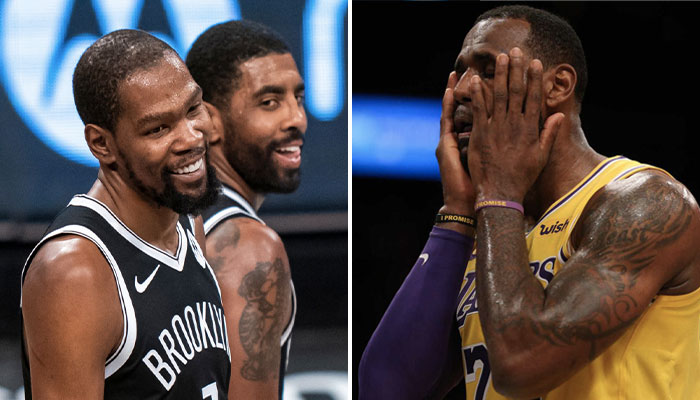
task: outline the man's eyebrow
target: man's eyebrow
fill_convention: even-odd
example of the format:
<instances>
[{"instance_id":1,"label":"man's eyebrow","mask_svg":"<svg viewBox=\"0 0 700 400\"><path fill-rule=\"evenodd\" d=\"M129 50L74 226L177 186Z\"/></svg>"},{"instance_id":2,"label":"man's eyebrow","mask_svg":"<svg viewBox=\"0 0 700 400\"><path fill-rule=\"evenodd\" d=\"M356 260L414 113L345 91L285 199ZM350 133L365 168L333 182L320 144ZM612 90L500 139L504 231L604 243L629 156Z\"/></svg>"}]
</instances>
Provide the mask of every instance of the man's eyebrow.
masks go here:
<instances>
[{"instance_id":1,"label":"man's eyebrow","mask_svg":"<svg viewBox=\"0 0 700 400\"><path fill-rule=\"evenodd\" d=\"M170 111L164 112L147 114L136 121L136 126L141 126L146 125L153 122L162 120L174 114ZM193 104L202 94L202 90L200 86L196 86L194 91L193 91L184 103L189 110L191 104Z\"/></svg>"},{"instance_id":2,"label":"man's eyebrow","mask_svg":"<svg viewBox=\"0 0 700 400\"><path fill-rule=\"evenodd\" d=\"M268 93L282 95L284 94L286 90L284 86L280 85L266 85L253 93L253 97L259 97L263 95ZM294 90L295 94L296 92L305 91L305 85L303 81L295 86Z\"/></svg>"},{"instance_id":3,"label":"man's eyebrow","mask_svg":"<svg viewBox=\"0 0 700 400\"><path fill-rule=\"evenodd\" d=\"M474 64L481 65L491 63L495 63L496 59L496 55L486 51L480 51L478 52L472 52L469 56L471 60ZM457 71L459 67L463 66L463 62L461 61L465 58L461 56L455 61L454 70Z\"/></svg>"},{"instance_id":4,"label":"man's eyebrow","mask_svg":"<svg viewBox=\"0 0 700 400\"><path fill-rule=\"evenodd\" d=\"M278 85L266 85L261 88L255 92L253 93L253 97L258 97L264 94L272 93L273 94L284 94L285 90L286 89L282 86Z\"/></svg>"}]
</instances>

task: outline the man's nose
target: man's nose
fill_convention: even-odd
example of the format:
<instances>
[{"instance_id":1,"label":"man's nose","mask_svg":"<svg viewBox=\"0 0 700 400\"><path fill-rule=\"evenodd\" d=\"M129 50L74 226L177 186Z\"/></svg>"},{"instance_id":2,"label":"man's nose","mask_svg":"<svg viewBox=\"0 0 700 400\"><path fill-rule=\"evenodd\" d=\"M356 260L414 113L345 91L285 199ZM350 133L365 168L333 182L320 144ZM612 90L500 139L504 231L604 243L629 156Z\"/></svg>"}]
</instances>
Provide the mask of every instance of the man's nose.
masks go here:
<instances>
[{"instance_id":1,"label":"man's nose","mask_svg":"<svg viewBox=\"0 0 700 400\"><path fill-rule=\"evenodd\" d=\"M177 127L179 131L176 141L173 144L173 151L177 153L185 153L194 149L204 146L205 138L203 132L198 128L197 124L190 121L184 121Z\"/></svg>"},{"instance_id":2,"label":"man's nose","mask_svg":"<svg viewBox=\"0 0 700 400\"><path fill-rule=\"evenodd\" d=\"M290 104L288 110L287 118L285 118L282 128L284 130L295 129L305 134L307 127L307 120L304 105L300 103L295 99L289 101Z\"/></svg>"},{"instance_id":3,"label":"man's nose","mask_svg":"<svg viewBox=\"0 0 700 400\"><path fill-rule=\"evenodd\" d=\"M469 87L470 78L475 74L468 68L462 75L459 79L456 86L454 90L454 97L455 101L459 104L465 104L471 102L471 95Z\"/></svg>"}]
</instances>

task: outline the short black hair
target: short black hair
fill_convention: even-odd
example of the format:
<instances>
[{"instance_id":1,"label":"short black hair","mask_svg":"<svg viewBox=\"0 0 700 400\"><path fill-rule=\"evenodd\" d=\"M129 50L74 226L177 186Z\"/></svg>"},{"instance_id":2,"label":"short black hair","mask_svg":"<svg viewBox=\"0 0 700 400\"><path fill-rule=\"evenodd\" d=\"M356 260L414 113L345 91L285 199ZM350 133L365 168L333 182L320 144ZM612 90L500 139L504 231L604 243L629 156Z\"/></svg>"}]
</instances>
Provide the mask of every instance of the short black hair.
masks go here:
<instances>
[{"instance_id":1,"label":"short black hair","mask_svg":"<svg viewBox=\"0 0 700 400\"><path fill-rule=\"evenodd\" d=\"M241 76L239 65L251 59L265 56L272 53L281 54L290 53L289 47L281 36L269 27L256 22L245 20L234 20L212 26L199 36L193 44L186 58L186 64L195 81L199 84L203 91L203 99L219 108L227 106L229 98L238 87L238 83Z\"/></svg>"},{"instance_id":2,"label":"short black hair","mask_svg":"<svg viewBox=\"0 0 700 400\"><path fill-rule=\"evenodd\" d=\"M83 53L74 71L73 78L73 92L76 108L84 124L93 124L114 132L119 114L121 110L118 93L120 84L127 78L136 72L141 71L157 64L170 53L177 55L176 51L165 42L142 30L123 29L114 31L98 39Z\"/></svg>"},{"instance_id":3,"label":"short black hair","mask_svg":"<svg viewBox=\"0 0 700 400\"><path fill-rule=\"evenodd\" d=\"M582 102L588 79L586 60L580 39L569 23L560 17L546 11L522 5L506 5L489 10L479 16L474 23L491 18L523 19L530 24L530 31L526 43L533 56L541 60L545 69L555 65L563 63L570 64L577 72L577 83L575 89L575 95L578 102Z\"/></svg>"}]
</instances>

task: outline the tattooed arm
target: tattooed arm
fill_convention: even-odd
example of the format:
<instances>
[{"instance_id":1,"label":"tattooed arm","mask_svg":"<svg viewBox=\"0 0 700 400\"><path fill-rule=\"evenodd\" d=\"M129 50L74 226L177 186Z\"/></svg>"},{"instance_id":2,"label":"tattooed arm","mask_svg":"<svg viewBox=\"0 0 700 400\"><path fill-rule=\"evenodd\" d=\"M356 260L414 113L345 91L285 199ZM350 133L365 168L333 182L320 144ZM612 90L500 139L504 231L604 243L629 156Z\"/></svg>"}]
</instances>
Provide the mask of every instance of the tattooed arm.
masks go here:
<instances>
[{"instance_id":1,"label":"tattooed arm","mask_svg":"<svg viewBox=\"0 0 700 400\"><path fill-rule=\"evenodd\" d=\"M641 172L627 179L611 183L599 191L589 202L574 230L572 238L576 251L544 291L530 271L526 246L522 228L522 216L515 210L488 207L479 212L477 260L477 294L480 318L489 350L494 386L498 391L513 397L535 397L556 387L612 344L644 311L657 294L677 295L691 292L700 285L697 241L700 237L700 213L694 199L680 183L658 172Z\"/></svg>"},{"instance_id":2,"label":"tattooed arm","mask_svg":"<svg viewBox=\"0 0 700 400\"><path fill-rule=\"evenodd\" d=\"M238 218L225 221L207 236L206 243L208 259L216 274L221 288L231 354L232 367L229 394L229 398L278 399L280 365L280 339L291 313L291 290L289 265L287 255L279 236L271 229L252 219Z\"/></svg>"}]
</instances>

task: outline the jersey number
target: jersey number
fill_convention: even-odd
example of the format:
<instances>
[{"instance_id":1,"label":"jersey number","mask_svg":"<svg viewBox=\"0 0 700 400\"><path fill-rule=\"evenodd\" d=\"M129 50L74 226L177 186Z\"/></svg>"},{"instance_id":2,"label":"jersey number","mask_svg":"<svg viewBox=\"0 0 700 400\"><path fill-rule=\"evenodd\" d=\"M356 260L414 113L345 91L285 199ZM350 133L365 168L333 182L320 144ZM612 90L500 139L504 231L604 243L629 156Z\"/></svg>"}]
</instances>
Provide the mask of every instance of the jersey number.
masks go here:
<instances>
[{"instance_id":1,"label":"jersey number","mask_svg":"<svg viewBox=\"0 0 700 400\"><path fill-rule=\"evenodd\" d=\"M482 343L470 346L463 349L465 364L465 381L468 383L473 382L477 379L476 371L480 369L481 371L474 396L474 400L484 400L486 397L487 390L491 375L490 374L490 368L486 346Z\"/></svg>"},{"instance_id":2,"label":"jersey number","mask_svg":"<svg viewBox=\"0 0 700 400\"><path fill-rule=\"evenodd\" d=\"M210 398L213 400L218 400L218 392L216 384L216 382L213 382L202 388L202 399L205 399Z\"/></svg>"}]
</instances>

